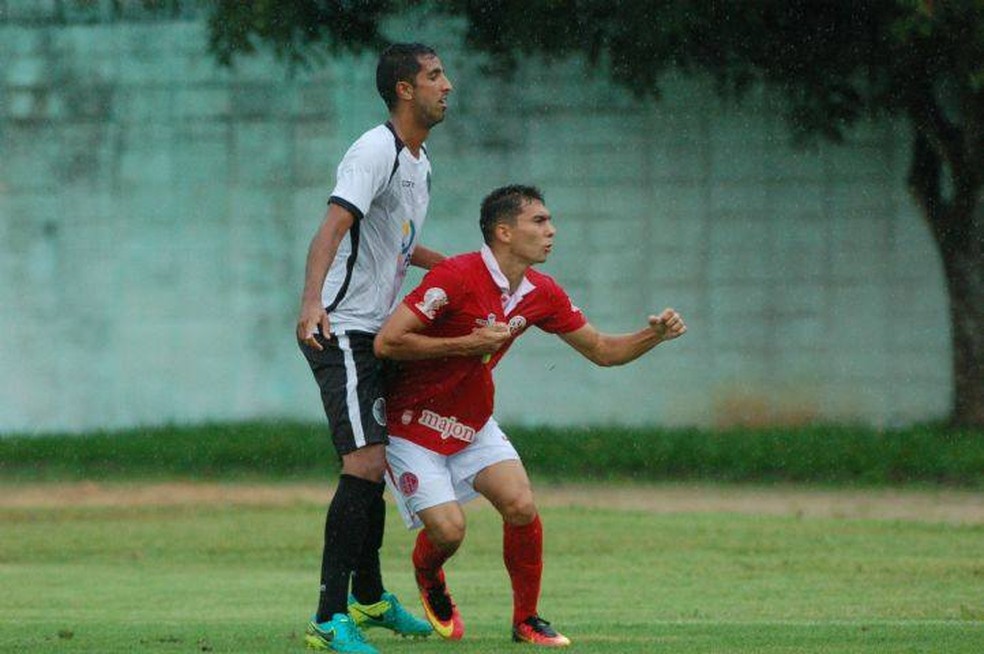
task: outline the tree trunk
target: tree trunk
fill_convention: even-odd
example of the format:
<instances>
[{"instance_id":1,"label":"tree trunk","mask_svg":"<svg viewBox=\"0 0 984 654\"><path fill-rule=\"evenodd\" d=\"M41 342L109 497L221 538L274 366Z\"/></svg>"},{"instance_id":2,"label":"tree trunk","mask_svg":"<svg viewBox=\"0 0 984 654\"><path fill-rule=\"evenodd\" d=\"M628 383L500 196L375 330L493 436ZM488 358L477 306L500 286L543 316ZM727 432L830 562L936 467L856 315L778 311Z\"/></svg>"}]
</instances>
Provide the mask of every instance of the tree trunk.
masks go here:
<instances>
[{"instance_id":1,"label":"tree trunk","mask_svg":"<svg viewBox=\"0 0 984 654\"><path fill-rule=\"evenodd\" d=\"M943 252L944 269L948 288L952 335L954 387L951 421L954 426L984 428L984 257L980 256L979 249L971 243L957 251Z\"/></svg>"},{"instance_id":2,"label":"tree trunk","mask_svg":"<svg viewBox=\"0 0 984 654\"><path fill-rule=\"evenodd\" d=\"M925 134L916 130L908 181L910 190L932 232L941 256L947 285L952 335L952 367L954 392L949 423L956 427L984 428L984 216L977 215L981 184L973 167L950 166L954 190L951 199L944 198L942 180L945 157L940 153L945 147L935 146Z\"/></svg>"}]
</instances>

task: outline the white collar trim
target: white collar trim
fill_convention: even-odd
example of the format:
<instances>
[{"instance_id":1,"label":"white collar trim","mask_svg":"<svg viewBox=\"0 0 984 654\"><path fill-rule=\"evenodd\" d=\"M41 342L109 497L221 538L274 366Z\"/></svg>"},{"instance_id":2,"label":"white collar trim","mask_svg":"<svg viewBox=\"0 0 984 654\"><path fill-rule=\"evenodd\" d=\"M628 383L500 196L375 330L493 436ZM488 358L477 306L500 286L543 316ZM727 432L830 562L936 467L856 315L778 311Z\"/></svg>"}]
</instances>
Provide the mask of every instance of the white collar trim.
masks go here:
<instances>
[{"instance_id":1,"label":"white collar trim","mask_svg":"<svg viewBox=\"0 0 984 654\"><path fill-rule=\"evenodd\" d=\"M480 254L493 280L501 290L501 298L504 314L508 316L511 311L517 306L524 297L536 288L524 275L515 293L509 294L509 281L502 272L497 260L488 245L482 244Z\"/></svg>"}]
</instances>

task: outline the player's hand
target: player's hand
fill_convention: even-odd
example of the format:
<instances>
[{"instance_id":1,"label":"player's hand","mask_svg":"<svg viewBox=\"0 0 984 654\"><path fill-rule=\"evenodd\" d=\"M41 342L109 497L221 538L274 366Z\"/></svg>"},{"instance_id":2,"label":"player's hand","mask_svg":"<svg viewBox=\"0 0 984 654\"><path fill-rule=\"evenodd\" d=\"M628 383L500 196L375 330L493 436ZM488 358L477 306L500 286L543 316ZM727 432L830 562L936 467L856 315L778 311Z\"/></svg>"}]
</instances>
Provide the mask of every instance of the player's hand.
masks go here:
<instances>
[{"instance_id":1,"label":"player's hand","mask_svg":"<svg viewBox=\"0 0 984 654\"><path fill-rule=\"evenodd\" d=\"M489 355L493 354L501 348L511 337L511 333L506 323L498 322L493 325L477 327L473 330L471 334L473 341L474 353L477 355Z\"/></svg>"},{"instance_id":2,"label":"player's hand","mask_svg":"<svg viewBox=\"0 0 984 654\"><path fill-rule=\"evenodd\" d=\"M687 329L682 317L672 308L667 308L658 316L650 315L648 319L649 325L657 335L661 341L671 340L683 335Z\"/></svg>"},{"instance_id":3,"label":"player's hand","mask_svg":"<svg viewBox=\"0 0 984 654\"><path fill-rule=\"evenodd\" d=\"M308 303L302 305L296 328L296 335L299 341L319 351L324 349L314 336L320 331L328 341L331 337L329 317L320 301Z\"/></svg>"}]
</instances>

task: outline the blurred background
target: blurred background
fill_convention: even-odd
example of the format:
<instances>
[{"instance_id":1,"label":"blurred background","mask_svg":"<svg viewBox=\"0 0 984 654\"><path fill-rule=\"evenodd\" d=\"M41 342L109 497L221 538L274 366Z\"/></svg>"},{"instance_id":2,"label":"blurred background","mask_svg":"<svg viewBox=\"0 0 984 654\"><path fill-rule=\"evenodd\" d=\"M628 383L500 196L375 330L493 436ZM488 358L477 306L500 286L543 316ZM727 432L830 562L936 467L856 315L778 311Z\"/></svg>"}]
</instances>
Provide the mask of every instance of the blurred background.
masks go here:
<instances>
[{"instance_id":1,"label":"blurred background","mask_svg":"<svg viewBox=\"0 0 984 654\"><path fill-rule=\"evenodd\" d=\"M752 48L754 29L735 41L751 63L717 71L708 62L729 49L692 40L668 52L670 38L711 19L747 29L734 15L715 15L712 3L692 3L692 16L677 3L616 3L605 16L539 17L538 3L319 3L372 18L362 33L343 37L301 10L306 3L0 1L0 432L36 432L270 417L323 421L318 393L293 337L307 245L322 218L340 157L355 138L387 117L373 84L379 39L424 41L437 49L455 86L447 119L430 134L434 191L423 243L447 253L478 249L478 203L492 187L515 181L541 186L558 227L557 247L543 270L558 279L596 327L629 332L667 305L678 309L689 324L687 336L622 369L597 369L552 336L531 332L497 370L497 418L511 424L700 426L845 423L890 427L976 416L957 400L950 293L938 231L912 192L922 128L890 98L875 112L876 93L857 96L858 111L842 111L853 96L823 87L833 74L822 63L836 62L843 77L892 86L876 74L895 55L856 49L857 67L827 56L821 44L774 56ZM875 2L858 21L868 29L877 9L936 38L933 3ZM654 41L631 41L660 59L642 77L618 57L632 52L605 25L648 28ZM769 67L785 61L834 99L814 114L796 114L802 88ZM963 187L945 174L930 199L955 197ZM279 4L283 22L264 32L264 16ZM957 103L959 120L978 119L978 105ZM483 32L486 12L513 11ZM971 204L977 233L983 229L979 204ZM694 23L673 22L657 11L672 11ZM538 30L545 38L525 40L523 30Z\"/></svg>"}]
</instances>

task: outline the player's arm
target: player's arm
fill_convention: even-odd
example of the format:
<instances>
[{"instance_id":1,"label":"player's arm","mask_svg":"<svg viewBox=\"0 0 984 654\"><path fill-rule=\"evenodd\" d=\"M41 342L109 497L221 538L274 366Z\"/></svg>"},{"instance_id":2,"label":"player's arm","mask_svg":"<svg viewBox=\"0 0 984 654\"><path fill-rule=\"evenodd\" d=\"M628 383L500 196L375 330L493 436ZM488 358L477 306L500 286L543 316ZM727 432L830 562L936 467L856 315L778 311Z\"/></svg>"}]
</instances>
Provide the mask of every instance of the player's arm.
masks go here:
<instances>
[{"instance_id":1,"label":"player's arm","mask_svg":"<svg viewBox=\"0 0 984 654\"><path fill-rule=\"evenodd\" d=\"M443 254L420 245L415 247L411 257L411 264L418 267L429 270L446 258Z\"/></svg>"},{"instance_id":2,"label":"player's arm","mask_svg":"<svg viewBox=\"0 0 984 654\"><path fill-rule=\"evenodd\" d=\"M332 202L329 206L324 220L312 239L307 253L305 279L296 331L297 339L318 350L323 349L315 338L319 325L323 335L329 339L330 329L329 319L322 302L322 289L325 278L337 252L340 243L355 221L355 217L352 212L336 203Z\"/></svg>"},{"instance_id":3,"label":"player's arm","mask_svg":"<svg viewBox=\"0 0 984 654\"><path fill-rule=\"evenodd\" d=\"M420 333L426 326L423 320L402 302L386 321L374 341L374 350L377 357L399 360L408 360L462 356L481 356L494 353L511 337L508 326L502 323L496 325L476 328L470 334L456 337L434 337Z\"/></svg>"},{"instance_id":4,"label":"player's arm","mask_svg":"<svg viewBox=\"0 0 984 654\"><path fill-rule=\"evenodd\" d=\"M680 315L674 310L667 308L658 316L652 315L648 317L649 326L634 333L613 335L600 332L589 323L572 332L560 334L561 338L588 359L600 366L616 366L630 362L641 356L660 343L677 338L686 332L686 327Z\"/></svg>"}]
</instances>

